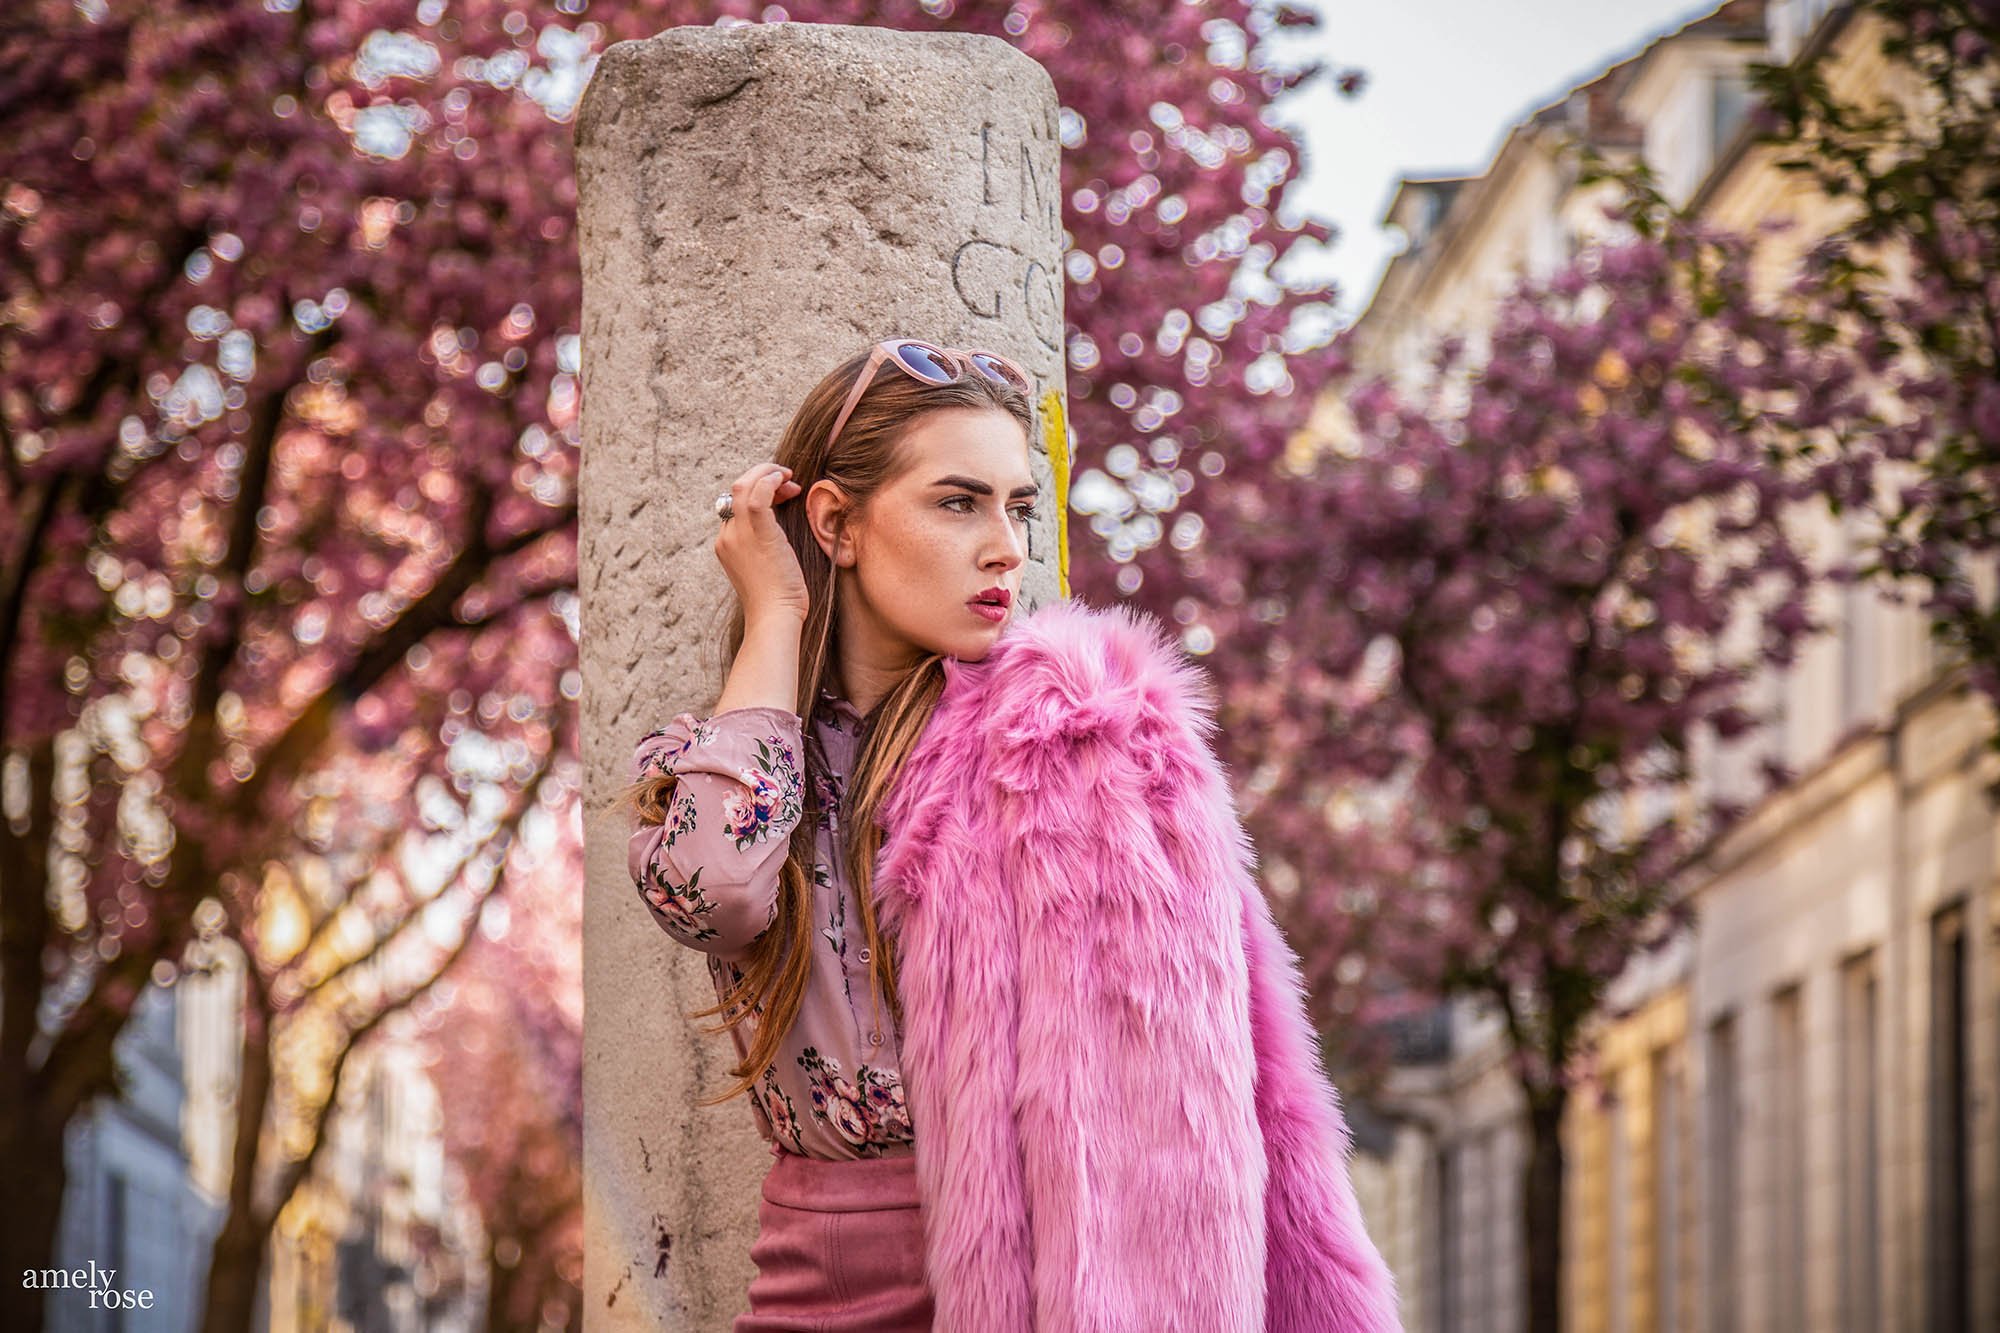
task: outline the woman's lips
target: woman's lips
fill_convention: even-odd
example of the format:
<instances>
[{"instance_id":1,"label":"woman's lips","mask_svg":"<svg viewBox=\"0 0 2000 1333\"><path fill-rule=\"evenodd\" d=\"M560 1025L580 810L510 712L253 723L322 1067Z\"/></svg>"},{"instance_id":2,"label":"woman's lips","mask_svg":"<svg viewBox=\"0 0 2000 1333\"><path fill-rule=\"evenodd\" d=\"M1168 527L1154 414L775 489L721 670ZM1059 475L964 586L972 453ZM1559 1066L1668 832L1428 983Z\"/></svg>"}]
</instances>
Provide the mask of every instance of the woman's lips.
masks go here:
<instances>
[{"instance_id":1,"label":"woman's lips","mask_svg":"<svg viewBox=\"0 0 2000 1333\"><path fill-rule=\"evenodd\" d=\"M1007 609L990 603L974 602L966 603L970 609L992 623L1002 623L1007 617Z\"/></svg>"}]
</instances>

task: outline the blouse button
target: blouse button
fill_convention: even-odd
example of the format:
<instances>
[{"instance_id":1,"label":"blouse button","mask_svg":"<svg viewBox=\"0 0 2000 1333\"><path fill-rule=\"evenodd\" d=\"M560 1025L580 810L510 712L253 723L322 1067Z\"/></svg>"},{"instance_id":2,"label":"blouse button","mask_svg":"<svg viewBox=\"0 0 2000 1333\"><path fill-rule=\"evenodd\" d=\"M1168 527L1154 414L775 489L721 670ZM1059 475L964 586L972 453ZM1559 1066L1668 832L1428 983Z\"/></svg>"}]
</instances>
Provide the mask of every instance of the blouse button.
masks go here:
<instances>
[{"instance_id":1,"label":"blouse button","mask_svg":"<svg viewBox=\"0 0 2000 1333\"><path fill-rule=\"evenodd\" d=\"M860 950L858 955L859 961L865 964L871 961L871 954L869 949L865 947Z\"/></svg>"},{"instance_id":2,"label":"blouse button","mask_svg":"<svg viewBox=\"0 0 2000 1333\"><path fill-rule=\"evenodd\" d=\"M879 1047L882 1042L882 1035L878 1032L871 1032L868 1039L870 1045Z\"/></svg>"}]
</instances>

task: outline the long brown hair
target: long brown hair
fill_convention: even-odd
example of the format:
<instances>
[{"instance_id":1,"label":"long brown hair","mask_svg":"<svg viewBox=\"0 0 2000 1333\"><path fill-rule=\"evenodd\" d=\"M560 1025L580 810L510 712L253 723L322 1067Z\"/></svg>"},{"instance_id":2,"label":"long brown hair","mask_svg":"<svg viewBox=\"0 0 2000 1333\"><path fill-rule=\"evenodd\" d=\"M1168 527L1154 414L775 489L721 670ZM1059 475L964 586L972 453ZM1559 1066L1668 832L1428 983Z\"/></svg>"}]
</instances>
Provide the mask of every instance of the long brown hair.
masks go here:
<instances>
[{"instance_id":1,"label":"long brown hair","mask_svg":"<svg viewBox=\"0 0 2000 1333\"><path fill-rule=\"evenodd\" d=\"M753 945L718 1004L687 1017L723 1016L710 1035L726 1033L755 1011L762 1015L745 1060L728 1071L736 1083L700 1105L718 1104L748 1090L777 1057L778 1048L797 1017L811 964L814 924L811 876L819 818L814 798L827 767L810 720L830 671L837 607L833 593L836 568L811 531L802 499L822 477L834 481L848 498L843 524L908 465L898 446L923 414L952 408L999 409L1013 416L1033 439L1033 408L1026 392L975 373L945 385L930 385L883 364L845 423L830 455L825 444L834 419L870 353L863 349L830 372L807 394L785 431L772 460L789 467L801 490L773 511L800 564L812 600L801 633L796 711L804 723L804 814L792 833L781 870L777 919ZM881 839L874 816L934 709L944 684L942 655L930 654L894 686L865 718L866 733L837 816L847 834L844 855L871 961L871 992L877 1011L886 993L897 1022L901 1022L895 962L877 927L871 876ZM616 793L607 813L624 808L644 823L664 823L677 777L650 774ZM732 590L724 593L730 621L721 642L718 679L725 680L745 637L745 618Z\"/></svg>"}]
</instances>

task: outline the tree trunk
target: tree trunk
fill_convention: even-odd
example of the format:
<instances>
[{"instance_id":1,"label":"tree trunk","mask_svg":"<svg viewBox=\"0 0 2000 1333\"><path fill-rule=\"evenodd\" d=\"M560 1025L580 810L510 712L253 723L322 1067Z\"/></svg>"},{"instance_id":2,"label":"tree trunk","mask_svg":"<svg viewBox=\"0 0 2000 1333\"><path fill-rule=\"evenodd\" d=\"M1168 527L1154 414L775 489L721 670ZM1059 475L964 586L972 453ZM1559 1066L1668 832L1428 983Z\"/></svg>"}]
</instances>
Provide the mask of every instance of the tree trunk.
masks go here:
<instances>
[{"instance_id":1,"label":"tree trunk","mask_svg":"<svg viewBox=\"0 0 2000 1333\"><path fill-rule=\"evenodd\" d=\"M243 1216L232 1210L212 1246L202 1327L204 1333L249 1333L253 1327L259 1279L263 1271L269 1229L259 1226L256 1218Z\"/></svg>"},{"instance_id":2,"label":"tree trunk","mask_svg":"<svg viewBox=\"0 0 2000 1333\"><path fill-rule=\"evenodd\" d=\"M0 1210L0 1328L30 1330L43 1328L44 1292L28 1286L24 1274L52 1268L66 1178L64 1123L49 1124L48 1105L29 1054L39 1029L44 960L51 928L47 899L48 844L53 822L54 743L51 737L26 746L29 805L25 829L0 815L0 1181L4 1181L7 1206ZM9 659L0 654L0 677Z\"/></svg>"},{"instance_id":3,"label":"tree trunk","mask_svg":"<svg viewBox=\"0 0 2000 1333\"><path fill-rule=\"evenodd\" d=\"M226 1219L212 1246L201 1333L252 1333L258 1285L263 1272L271 1223L256 1207L256 1179L261 1133L272 1080L267 1017L256 1012L257 1006L246 1004L240 1079L237 1094L237 1121ZM246 965L254 969L257 963L251 957Z\"/></svg>"},{"instance_id":4,"label":"tree trunk","mask_svg":"<svg viewBox=\"0 0 2000 1333\"><path fill-rule=\"evenodd\" d=\"M1524 1172L1523 1200L1527 1262L1525 1274L1526 1287L1527 1333L1561 1333L1561 1274L1564 1168L1560 1129L1569 1090L1559 1087L1529 1091L1530 1154Z\"/></svg>"},{"instance_id":5,"label":"tree trunk","mask_svg":"<svg viewBox=\"0 0 2000 1333\"><path fill-rule=\"evenodd\" d=\"M518 1323L512 1316L512 1308L516 1304L517 1286L521 1278L527 1255L524 1250L512 1265L502 1265L496 1254L502 1239L489 1236L487 1246L487 1292L485 1326L487 1333L517 1333L523 1322L531 1327L539 1322L538 1315Z\"/></svg>"},{"instance_id":6,"label":"tree trunk","mask_svg":"<svg viewBox=\"0 0 2000 1333\"><path fill-rule=\"evenodd\" d=\"M31 1330L45 1328L43 1289L29 1286L25 1274L52 1268L66 1178L62 1126L50 1131L35 1114L32 1085L5 1093L6 1109L0 1113L0 1179L7 1181L7 1206L0 1210L0 1328Z\"/></svg>"}]
</instances>

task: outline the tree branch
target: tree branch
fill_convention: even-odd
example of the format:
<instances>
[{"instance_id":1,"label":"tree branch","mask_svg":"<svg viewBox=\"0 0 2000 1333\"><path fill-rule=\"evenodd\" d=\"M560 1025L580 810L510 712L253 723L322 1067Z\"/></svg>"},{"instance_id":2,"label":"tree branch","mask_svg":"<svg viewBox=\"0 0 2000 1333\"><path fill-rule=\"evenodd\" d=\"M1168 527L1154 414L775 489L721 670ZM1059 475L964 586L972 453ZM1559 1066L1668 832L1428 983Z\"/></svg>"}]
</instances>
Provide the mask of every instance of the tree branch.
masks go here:
<instances>
[{"instance_id":1,"label":"tree branch","mask_svg":"<svg viewBox=\"0 0 2000 1333\"><path fill-rule=\"evenodd\" d=\"M549 598L560 592L576 590L576 578L570 577L523 590L504 605L475 617L460 617L454 620L450 628L465 630L475 630L485 628L504 619L515 611L532 602Z\"/></svg>"},{"instance_id":2,"label":"tree branch","mask_svg":"<svg viewBox=\"0 0 2000 1333\"><path fill-rule=\"evenodd\" d=\"M9 552L4 582L0 589L0 743L4 743L12 718L12 679L29 584L40 563L42 548L58 508L64 486L65 474L57 473L44 479L34 500L22 509L32 509L32 515L20 528L21 539L18 550Z\"/></svg>"},{"instance_id":3,"label":"tree branch","mask_svg":"<svg viewBox=\"0 0 2000 1333\"><path fill-rule=\"evenodd\" d=\"M508 877L504 865L497 868L492 882L467 909L463 934L437 967L428 976L376 1010L368 1019L352 1030L334 1060L327 1082L328 1094L313 1112L311 1144L306 1153L293 1161L280 1173L270 1206L260 1219L260 1227L268 1229L310 1173L325 1143L328 1118L337 1102L341 1078L353 1051L391 1015L401 1011L432 988L464 955L477 935L479 918L487 903L503 892ZM560 733L553 737L533 779L523 785L520 795L488 841L488 845L504 833L511 844L522 820L532 807L560 749ZM420 918L421 910L406 919L405 925ZM469 856L460 863L460 872L470 860Z\"/></svg>"},{"instance_id":4,"label":"tree branch","mask_svg":"<svg viewBox=\"0 0 2000 1333\"><path fill-rule=\"evenodd\" d=\"M238 790L237 805L244 813L252 813L269 783L279 774L295 772L330 732L340 705L366 694L402 661L410 648L436 631L457 625L456 604L498 558L518 551L574 522L575 506L565 507L543 526L526 530L494 545L485 538L484 528L494 503L490 491L474 491L465 547L444 569L430 588L373 637L346 669L309 702L266 749L253 774Z\"/></svg>"},{"instance_id":5,"label":"tree branch","mask_svg":"<svg viewBox=\"0 0 2000 1333\"><path fill-rule=\"evenodd\" d=\"M201 656L201 664L191 692L191 713L199 718L211 715L220 701L223 674L240 650L249 610L245 584L260 544L259 516L267 493L276 441L285 420L287 403L297 384L288 377L282 387L275 387L259 398L253 415L239 481L239 498L233 513L228 544L215 572L223 587L236 589L236 596L218 601L217 625ZM317 332L309 342L302 360L307 366L338 339L337 324Z\"/></svg>"},{"instance_id":6,"label":"tree branch","mask_svg":"<svg viewBox=\"0 0 2000 1333\"><path fill-rule=\"evenodd\" d=\"M424 904L417 901L399 867L390 860L388 868L404 889L405 899L413 906L392 929L379 933L362 954L342 963L314 985L316 990L323 990L360 966L378 957L398 941L420 931ZM552 744L550 754L522 787L513 809L507 812L487 837L461 855L445 877L446 885L457 882L476 857L504 833L510 837L533 803L532 799L553 761L554 748Z\"/></svg>"},{"instance_id":7,"label":"tree branch","mask_svg":"<svg viewBox=\"0 0 2000 1333\"><path fill-rule=\"evenodd\" d=\"M9 820L0 815L0 987L0 1082L18 1091L27 1088L29 1080L28 1054L37 1030L44 968L43 959L52 924L46 899L48 842L53 823L54 736L48 736L27 752L28 811L25 829L17 833Z\"/></svg>"}]
</instances>

